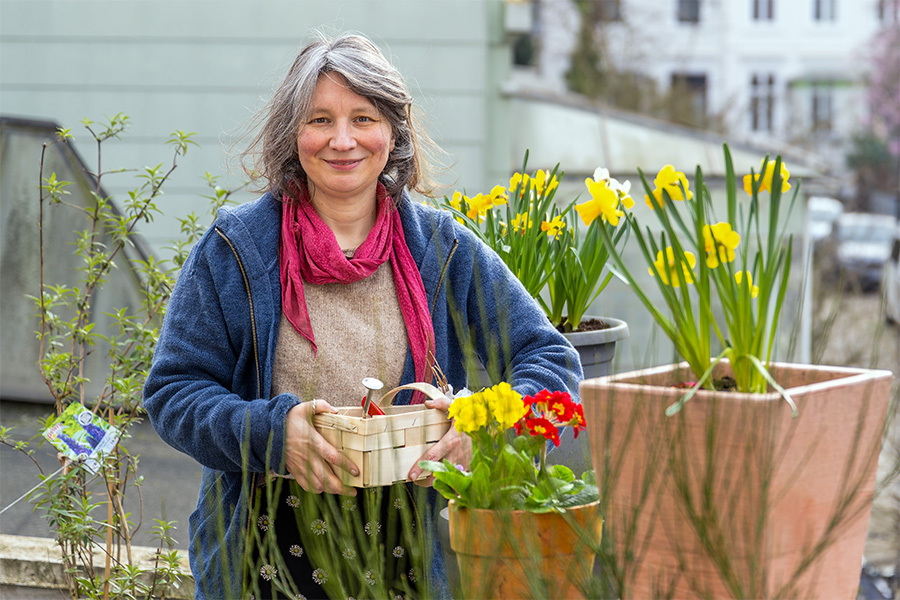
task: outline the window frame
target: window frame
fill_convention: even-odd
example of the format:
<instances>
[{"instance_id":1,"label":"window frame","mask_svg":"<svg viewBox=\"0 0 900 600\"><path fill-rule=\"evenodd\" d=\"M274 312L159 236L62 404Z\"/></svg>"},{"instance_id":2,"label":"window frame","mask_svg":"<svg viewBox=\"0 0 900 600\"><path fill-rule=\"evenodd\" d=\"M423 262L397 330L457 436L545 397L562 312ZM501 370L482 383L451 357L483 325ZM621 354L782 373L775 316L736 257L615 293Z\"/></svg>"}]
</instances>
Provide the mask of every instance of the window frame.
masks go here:
<instances>
[{"instance_id":1,"label":"window frame","mask_svg":"<svg viewBox=\"0 0 900 600\"><path fill-rule=\"evenodd\" d=\"M701 0L676 0L676 18L679 23L688 23L692 24L699 23L701 19Z\"/></svg>"},{"instance_id":2,"label":"window frame","mask_svg":"<svg viewBox=\"0 0 900 600\"><path fill-rule=\"evenodd\" d=\"M837 0L813 0L813 17L816 22L832 22L837 20Z\"/></svg>"},{"instance_id":3,"label":"window frame","mask_svg":"<svg viewBox=\"0 0 900 600\"><path fill-rule=\"evenodd\" d=\"M774 20L774 0L752 0L752 17L754 21L770 21Z\"/></svg>"},{"instance_id":4,"label":"window frame","mask_svg":"<svg viewBox=\"0 0 900 600\"><path fill-rule=\"evenodd\" d=\"M765 73L755 73L751 76L750 95L750 129L754 132L772 132L774 128L775 98L775 75L771 72Z\"/></svg>"},{"instance_id":5,"label":"window frame","mask_svg":"<svg viewBox=\"0 0 900 600\"><path fill-rule=\"evenodd\" d=\"M829 82L818 81L811 84L810 101L810 129L815 134L831 133L834 129L835 106L834 85Z\"/></svg>"}]
</instances>

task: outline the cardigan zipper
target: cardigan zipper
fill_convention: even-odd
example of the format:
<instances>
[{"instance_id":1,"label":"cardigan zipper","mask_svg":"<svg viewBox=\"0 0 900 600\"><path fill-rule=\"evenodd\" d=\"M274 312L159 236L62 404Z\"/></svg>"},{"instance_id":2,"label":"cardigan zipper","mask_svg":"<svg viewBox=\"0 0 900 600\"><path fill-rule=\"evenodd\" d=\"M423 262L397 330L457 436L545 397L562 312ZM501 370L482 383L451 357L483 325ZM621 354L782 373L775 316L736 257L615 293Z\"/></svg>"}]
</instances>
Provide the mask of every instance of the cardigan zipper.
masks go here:
<instances>
[{"instance_id":1,"label":"cardigan zipper","mask_svg":"<svg viewBox=\"0 0 900 600\"><path fill-rule=\"evenodd\" d=\"M251 322L251 330L253 341L253 348L257 377L257 398L262 398L261 383L261 376L255 322L255 315L251 289L248 277L242 261L235 247L228 237L217 227L214 227L216 232L228 245L231 249L235 257L243 278L248 298ZM253 498L257 483L257 473L253 473L251 477L250 490L249 498L247 498L247 529L245 533L249 537L252 526L251 520L253 508Z\"/></svg>"},{"instance_id":2,"label":"cardigan zipper","mask_svg":"<svg viewBox=\"0 0 900 600\"><path fill-rule=\"evenodd\" d=\"M228 245L234 254L243 277L248 298L250 314L253 349L257 378L257 398L262 398L261 381L261 374L256 332L254 307L249 279L241 259L234 245L224 233L217 227L214 228L216 232Z\"/></svg>"}]
</instances>

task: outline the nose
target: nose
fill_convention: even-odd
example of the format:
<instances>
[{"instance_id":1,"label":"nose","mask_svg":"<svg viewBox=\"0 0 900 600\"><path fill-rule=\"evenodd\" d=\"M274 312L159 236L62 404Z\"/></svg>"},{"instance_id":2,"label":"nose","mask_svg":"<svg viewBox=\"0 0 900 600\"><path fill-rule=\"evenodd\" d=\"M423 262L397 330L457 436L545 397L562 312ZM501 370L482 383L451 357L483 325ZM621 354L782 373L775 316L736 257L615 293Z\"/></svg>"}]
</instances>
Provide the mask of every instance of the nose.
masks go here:
<instances>
[{"instance_id":1,"label":"nose","mask_svg":"<svg viewBox=\"0 0 900 600\"><path fill-rule=\"evenodd\" d=\"M338 122L335 127L333 136L332 136L329 144L331 149L338 151L352 150L357 144L349 123L345 122Z\"/></svg>"}]
</instances>

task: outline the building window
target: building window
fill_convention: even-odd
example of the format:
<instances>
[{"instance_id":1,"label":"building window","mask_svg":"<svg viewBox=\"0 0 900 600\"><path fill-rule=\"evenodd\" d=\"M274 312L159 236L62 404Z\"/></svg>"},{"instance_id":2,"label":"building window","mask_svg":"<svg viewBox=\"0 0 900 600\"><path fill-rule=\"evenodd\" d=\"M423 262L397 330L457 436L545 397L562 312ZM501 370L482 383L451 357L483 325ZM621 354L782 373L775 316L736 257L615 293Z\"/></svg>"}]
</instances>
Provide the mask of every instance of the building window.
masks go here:
<instances>
[{"instance_id":1,"label":"building window","mask_svg":"<svg viewBox=\"0 0 900 600\"><path fill-rule=\"evenodd\" d=\"M598 20L603 21L620 21L622 18L620 0L598 0L596 5Z\"/></svg>"},{"instance_id":2,"label":"building window","mask_svg":"<svg viewBox=\"0 0 900 600\"><path fill-rule=\"evenodd\" d=\"M671 89L673 93L673 98L678 100L671 103L671 117L673 121L695 126L702 126L706 124L707 106L707 78L705 74L695 74L673 73L671 77Z\"/></svg>"},{"instance_id":3,"label":"building window","mask_svg":"<svg viewBox=\"0 0 900 600\"><path fill-rule=\"evenodd\" d=\"M816 21L834 21L836 18L836 0L814 0L814 17Z\"/></svg>"},{"instance_id":4,"label":"building window","mask_svg":"<svg viewBox=\"0 0 900 600\"><path fill-rule=\"evenodd\" d=\"M827 132L832 130L833 126L833 87L826 83L817 83L812 85L811 102L811 123L813 132Z\"/></svg>"},{"instance_id":5,"label":"building window","mask_svg":"<svg viewBox=\"0 0 900 600\"><path fill-rule=\"evenodd\" d=\"M774 0L752 0L753 12L753 20L774 20Z\"/></svg>"},{"instance_id":6,"label":"building window","mask_svg":"<svg viewBox=\"0 0 900 600\"><path fill-rule=\"evenodd\" d=\"M677 0L677 19L681 22L698 23L700 20L700 0Z\"/></svg>"},{"instance_id":7,"label":"building window","mask_svg":"<svg viewBox=\"0 0 900 600\"><path fill-rule=\"evenodd\" d=\"M751 128L754 131L772 131L773 127L773 117L775 97L774 88L774 75L770 74L762 75L754 74L751 79L751 95L750 106Z\"/></svg>"},{"instance_id":8,"label":"building window","mask_svg":"<svg viewBox=\"0 0 900 600\"><path fill-rule=\"evenodd\" d=\"M900 23L900 0L879 0L877 5L878 9L878 19L880 23L885 24Z\"/></svg>"}]
</instances>

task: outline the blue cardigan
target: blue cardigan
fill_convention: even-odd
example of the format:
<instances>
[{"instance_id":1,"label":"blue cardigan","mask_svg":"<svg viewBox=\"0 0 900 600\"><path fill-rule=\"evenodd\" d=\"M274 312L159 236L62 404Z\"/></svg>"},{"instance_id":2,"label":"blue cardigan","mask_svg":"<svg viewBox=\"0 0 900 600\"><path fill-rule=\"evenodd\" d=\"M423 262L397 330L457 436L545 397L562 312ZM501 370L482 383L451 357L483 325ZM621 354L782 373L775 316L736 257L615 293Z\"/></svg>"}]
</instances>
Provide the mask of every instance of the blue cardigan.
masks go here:
<instances>
[{"instance_id":1,"label":"blue cardigan","mask_svg":"<svg viewBox=\"0 0 900 600\"><path fill-rule=\"evenodd\" d=\"M240 569L249 504L249 478L241 474L282 470L285 413L303 399L291 394L270 395L281 308L281 290L278 252L282 204L269 194L236 208L222 208L215 223L195 247L184 264L170 301L151 369L144 388L144 405L156 430L167 443L197 460L204 467L197 508L189 518L190 560L198 598L239 597ZM575 397L582 374L578 354L551 325L539 307L496 254L446 213L413 201L404 193L399 208L407 244L420 271L432 312L437 361L454 390L466 386L466 360L472 361L470 348L484 364L500 365L499 374L522 394L532 394L542 389L567 390ZM408 351L402 383L414 381L413 359ZM408 403L411 395L405 392L396 402Z\"/></svg>"}]
</instances>

